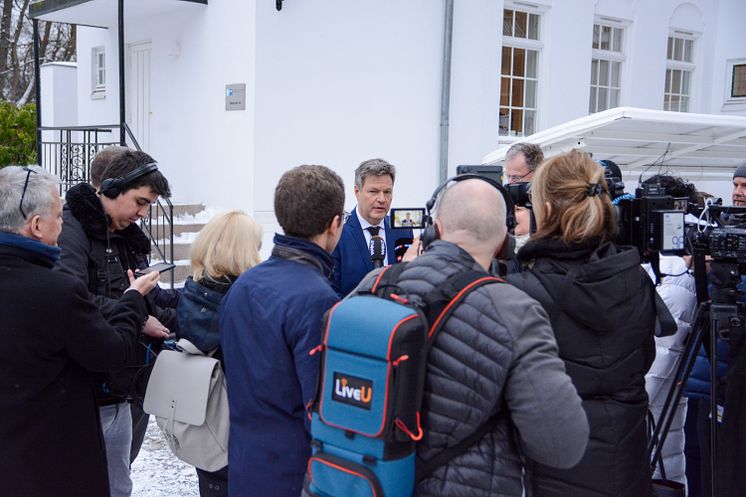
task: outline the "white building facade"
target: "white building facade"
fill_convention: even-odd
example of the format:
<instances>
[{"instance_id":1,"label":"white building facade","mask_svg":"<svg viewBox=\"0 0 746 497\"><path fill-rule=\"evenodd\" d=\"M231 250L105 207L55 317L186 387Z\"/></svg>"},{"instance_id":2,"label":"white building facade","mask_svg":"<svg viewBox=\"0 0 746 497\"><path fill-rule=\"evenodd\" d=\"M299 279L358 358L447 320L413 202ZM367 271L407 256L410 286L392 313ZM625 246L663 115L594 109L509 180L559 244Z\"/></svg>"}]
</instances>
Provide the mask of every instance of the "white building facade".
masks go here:
<instances>
[{"instance_id":1,"label":"white building facade","mask_svg":"<svg viewBox=\"0 0 746 497\"><path fill-rule=\"evenodd\" d=\"M336 170L346 182L348 208L354 207L353 170L363 160L379 156L398 166L394 206L422 206L439 181L446 0L285 0L278 12L275 0L124 0L126 119L142 148L158 160L172 184L175 199L248 211L269 227L273 225L272 204L275 185L283 171L300 164L324 164ZM745 0L454 0L448 122L448 171L453 174L458 164L477 164L491 150L541 130L606 108L619 106L746 116L746 32L741 25L746 16ZM79 23L77 43L77 125L111 124L119 121L117 2L113 0L59 1L38 8L39 18ZM245 85L244 110L227 110L227 99L240 108L240 85Z\"/></svg>"}]
</instances>

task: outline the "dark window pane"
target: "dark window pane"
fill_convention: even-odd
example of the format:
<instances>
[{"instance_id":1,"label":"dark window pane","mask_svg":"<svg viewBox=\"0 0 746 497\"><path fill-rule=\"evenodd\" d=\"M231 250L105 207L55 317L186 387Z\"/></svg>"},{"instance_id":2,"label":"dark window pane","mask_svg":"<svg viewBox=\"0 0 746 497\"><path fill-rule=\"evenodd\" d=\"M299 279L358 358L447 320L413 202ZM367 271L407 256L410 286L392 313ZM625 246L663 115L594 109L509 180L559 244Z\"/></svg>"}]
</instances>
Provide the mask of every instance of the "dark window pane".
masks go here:
<instances>
[{"instance_id":1,"label":"dark window pane","mask_svg":"<svg viewBox=\"0 0 746 497\"><path fill-rule=\"evenodd\" d=\"M505 36L513 36L513 11L508 9L504 9L504 13L503 34Z\"/></svg>"},{"instance_id":2,"label":"dark window pane","mask_svg":"<svg viewBox=\"0 0 746 497\"><path fill-rule=\"evenodd\" d=\"M682 61L683 59L683 40L679 38L676 38L674 44L674 60L678 61Z\"/></svg>"},{"instance_id":3,"label":"dark window pane","mask_svg":"<svg viewBox=\"0 0 746 497\"><path fill-rule=\"evenodd\" d=\"M526 12L515 11L515 37L520 38L527 38L527 25L528 23L527 18L528 16Z\"/></svg>"},{"instance_id":4,"label":"dark window pane","mask_svg":"<svg viewBox=\"0 0 746 497\"><path fill-rule=\"evenodd\" d=\"M524 90L525 80L521 79L513 79L512 84L512 97L511 99L513 107L524 107Z\"/></svg>"},{"instance_id":5,"label":"dark window pane","mask_svg":"<svg viewBox=\"0 0 746 497\"><path fill-rule=\"evenodd\" d=\"M515 110L511 110L511 128L512 134L521 135L523 132L523 110L513 109Z\"/></svg>"},{"instance_id":6,"label":"dark window pane","mask_svg":"<svg viewBox=\"0 0 746 497\"><path fill-rule=\"evenodd\" d=\"M692 62L692 58L693 42L692 40L685 40L684 43L684 49L683 60L686 62Z\"/></svg>"},{"instance_id":7,"label":"dark window pane","mask_svg":"<svg viewBox=\"0 0 746 497\"><path fill-rule=\"evenodd\" d=\"M501 79L500 106L510 106L510 78L503 77Z\"/></svg>"},{"instance_id":8,"label":"dark window pane","mask_svg":"<svg viewBox=\"0 0 746 497\"><path fill-rule=\"evenodd\" d=\"M514 48L514 54L513 75L522 77L525 76L525 59L526 49Z\"/></svg>"},{"instance_id":9,"label":"dark window pane","mask_svg":"<svg viewBox=\"0 0 746 497\"><path fill-rule=\"evenodd\" d=\"M732 98L746 97L746 64L739 64L733 66L732 88L731 95Z\"/></svg>"},{"instance_id":10,"label":"dark window pane","mask_svg":"<svg viewBox=\"0 0 746 497\"><path fill-rule=\"evenodd\" d=\"M605 50L610 50L611 48L610 44L611 40L611 28L608 26L602 26L601 36L600 43L600 49Z\"/></svg>"},{"instance_id":11,"label":"dark window pane","mask_svg":"<svg viewBox=\"0 0 746 497\"><path fill-rule=\"evenodd\" d=\"M598 88L598 110L600 111L608 109L608 88Z\"/></svg>"},{"instance_id":12,"label":"dark window pane","mask_svg":"<svg viewBox=\"0 0 746 497\"><path fill-rule=\"evenodd\" d=\"M511 75L511 61L512 51L510 47L503 46L502 50L502 54L501 75Z\"/></svg>"},{"instance_id":13,"label":"dark window pane","mask_svg":"<svg viewBox=\"0 0 746 497\"><path fill-rule=\"evenodd\" d=\"M596 48L596 49L600 47L600 27L598 24L594 24L593 29L593 35L592 48Z\"/></svg>"},{"instance_id":14,"label":"dark window pane","mask_svg":"<svg viewBox=\"0 0 746 497\"><path fill-rule=\"evenodd\" d=\"M617 52L622 52L622 38L623 30L619 28L613 28L612 32L613 36L611 50Z\"/></svg>"},{"instance_id":15,"label":"dark window pane","mask_svg":"<svg viewBox=\"0 0 746 497\"><path fill-rule=\"evenodd\" d=\"M681 72L683 71L677 70L672 70L671 81L672 85L671 92L675 94L681 94Z\"/></svg>"},{"instance_id":16,"label":"dark window pane","mask_svg":"<svg viewBox=\"0 0 746 497\"><path fill-rule=\"evenodd\" d=\"M673 52L673 42L674 38L672 37L668 37L667 48L667 58L668 60L672 60Z\"/></svg>"},{"instance_id":17,"label":"dark window pane","mask_svg":"<svg viewBox=\"0 0 746 497\"><path fill-rule=\"evenodd\" d=\"M590 94L590 99L589 112L594 114L597 110L597 95L598 89L595 87L591 87Z\"/></svg>"}]
</instances>

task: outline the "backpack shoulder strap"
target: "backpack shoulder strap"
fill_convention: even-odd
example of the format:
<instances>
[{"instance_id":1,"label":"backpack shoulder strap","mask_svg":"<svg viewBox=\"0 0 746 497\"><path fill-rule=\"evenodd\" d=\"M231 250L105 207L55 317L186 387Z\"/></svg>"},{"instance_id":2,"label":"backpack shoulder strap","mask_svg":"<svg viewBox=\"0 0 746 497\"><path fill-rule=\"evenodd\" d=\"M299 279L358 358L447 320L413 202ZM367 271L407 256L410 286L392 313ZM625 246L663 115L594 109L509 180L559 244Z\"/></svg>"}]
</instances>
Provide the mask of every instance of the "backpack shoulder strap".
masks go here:
<instances>
[{"instance_id":1,"label":"backpack shoulder strap","mask_svg":"<svg viewBox=\"0 0 746 497\"><path fill-rule=\"evenodd\" d=\"M465 271L451 276L442 284L428 294L425 298L428 308L427 316L430 327L428 337L430 345L460 302L471 292L484 285L495 283L506 283L502 279L477 271ZM494 425L500 415L500 410L498 413L492 416L457 444L442 451L427 461L418 460L416 472L416 482L424 480L436 469L464 452L480 440Z\"/></svg>"},{"instance_id":2,"label":"backpack shoulder strap","mask_svg":"<svg viewBox=\"0 0 746 497\"><path fill-rule=\"evenodd\" d=\"M408 262L401 262L396 264L385 266L377 277L369 291L370 293L383 298L390 298L390 294L399 288L398 285L401 273L406 269Z\"/></svg>"},{"instance_id":3,"label":"backpack shoulder strap","mask_svg":"<svg viewBox=\"0 0 746 497\"><path fill-rule=\"evenodd\" d=\"M505 283L502 279L487 274L483 272L471 270L458 273L451 276L424 297L424 301L427 306L427 318L430 328L428 332L428 338L431 343L461 301L471 292L484 285L494 283Z\"/></svg>"}]
</instances>

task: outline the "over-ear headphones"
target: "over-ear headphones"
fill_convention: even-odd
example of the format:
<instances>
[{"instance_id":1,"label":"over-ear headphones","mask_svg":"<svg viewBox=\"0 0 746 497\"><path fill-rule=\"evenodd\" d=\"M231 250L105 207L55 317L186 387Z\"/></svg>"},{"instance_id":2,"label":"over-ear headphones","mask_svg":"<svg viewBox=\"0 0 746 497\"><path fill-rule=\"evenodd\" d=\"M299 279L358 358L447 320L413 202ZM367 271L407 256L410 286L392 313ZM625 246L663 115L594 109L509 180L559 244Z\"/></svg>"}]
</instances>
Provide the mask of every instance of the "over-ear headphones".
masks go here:
<instances>
[{"instance_id":1,"label":"over-ear headphones","mask_svg":"<svg viewBox=\"0 0 746 497\"><path fill-rule=\"evenodd\" d=\"M158 170L158 164L155 162L150 162L133 170L124 176L109 178L102 181L100 191L105 196L112 199L118 198L124 188L139 178L145 175Z\"/></svg>"},{"instance_id":2,"label":"over-ear headphones","mask_svg":"<svg viewBox=\"0 0 746 497\"><path fill-rule=\"evenodd\" d=\"M516 225L515 212L515 208L514 203L509 193L503 185L491 179L481 175L475 174L462 174L450 178L436 188L431 197L426 204L426 214L423 222L424 228L421 238L421 244L424 251L431 243L440 238L440 233L435 225L432 213L440 193L447 188L449 184L470 179L478 179L486 182L495 188L502 196L506 205L506 224L508 231L508 235L512 234ZM503 244L498 258L504 259L506 254L513 249L512 237L508 236L507 242Z\"/></svg>"}]
</instances>

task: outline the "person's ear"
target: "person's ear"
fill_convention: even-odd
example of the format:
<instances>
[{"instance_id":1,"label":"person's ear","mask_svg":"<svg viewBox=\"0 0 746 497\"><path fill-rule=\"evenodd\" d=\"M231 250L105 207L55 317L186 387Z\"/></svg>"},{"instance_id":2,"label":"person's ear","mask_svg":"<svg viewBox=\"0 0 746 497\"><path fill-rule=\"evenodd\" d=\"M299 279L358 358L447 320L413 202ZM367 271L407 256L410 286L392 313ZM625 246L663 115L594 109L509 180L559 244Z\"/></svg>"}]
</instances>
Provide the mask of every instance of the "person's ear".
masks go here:
<instances>
[{"instance_id":1,"label":"person's ear","mask_svg":"<svg viewBox=\"0 0 746 497\"><path fill-rule=\"evenodd\" d=\"M29 225L28 231L32 238L36 240L41 240L43 237L40 227L41 215L35 214L30 218L28 222L28 227Z\"/></svg>"},{"instance_id":2,"label":"person's ear","mask_svg":"<svg viewBox=\"0 0 746 497\"><path fill-rule=\"evenodd\" d=\"M437 236L438 239L442 238L445 232L443 224L441 220L437 218L433 220L433 222Z\"/></svg>"}]
</instances>

